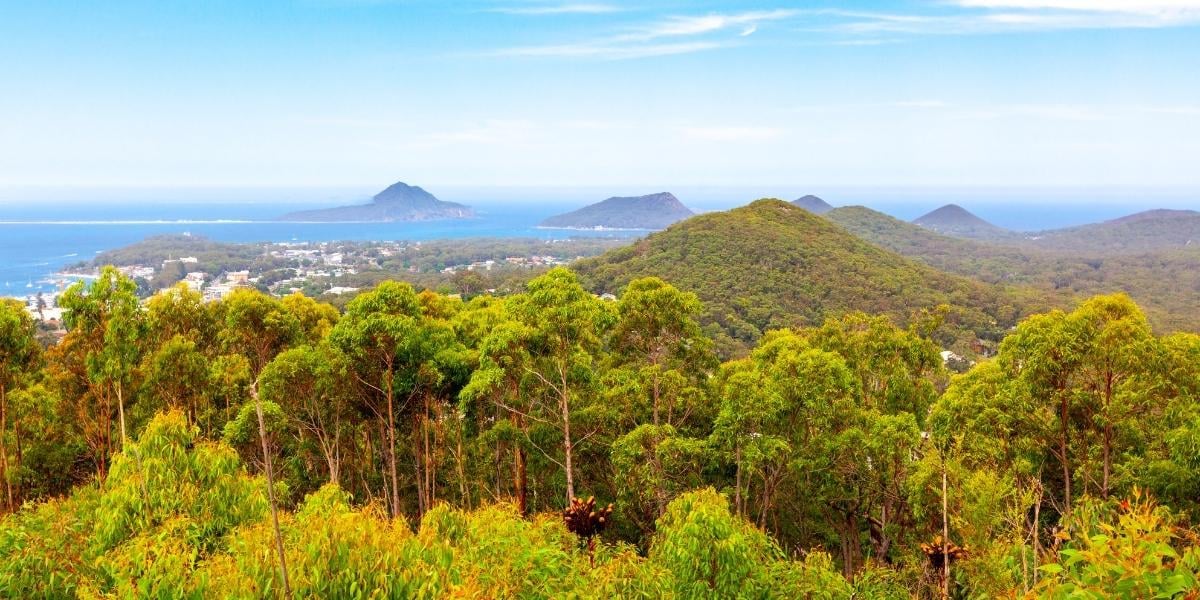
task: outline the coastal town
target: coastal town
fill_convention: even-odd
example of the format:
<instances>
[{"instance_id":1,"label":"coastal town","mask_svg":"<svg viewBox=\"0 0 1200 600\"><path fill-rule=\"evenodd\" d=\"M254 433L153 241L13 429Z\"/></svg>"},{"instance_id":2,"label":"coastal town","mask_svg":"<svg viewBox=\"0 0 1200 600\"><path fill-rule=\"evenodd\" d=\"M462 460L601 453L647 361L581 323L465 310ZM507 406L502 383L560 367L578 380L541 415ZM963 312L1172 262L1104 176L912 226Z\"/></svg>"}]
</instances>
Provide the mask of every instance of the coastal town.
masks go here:
<instances>
[{"instance_id":1,"label":"coastal town","mask_svg":"<svg viewBox=\"0 0 1200 600\"><path fill-rule=\"evenodd\" d=\"M339 304L384 279L405 280L420 288L437 289L446 293L505 293L511 286L549 268L599 253L616 245L616 241L603 238L552 240L515 239L359 242L286 242L247 244L221 243L188 234L154 237L126 247L99 254L93 261L73 265L52 276L54 290L15 296L25 303L27 312L48 331L61 331L62 309L57 306L58 297L73 281L94 279L104 265L111 265L138 284L139 295L146 298L181 284L200 294L206 302L221 300L238 288L253 288L277 296L300 293Z\"/></svg>"}]
</instances>

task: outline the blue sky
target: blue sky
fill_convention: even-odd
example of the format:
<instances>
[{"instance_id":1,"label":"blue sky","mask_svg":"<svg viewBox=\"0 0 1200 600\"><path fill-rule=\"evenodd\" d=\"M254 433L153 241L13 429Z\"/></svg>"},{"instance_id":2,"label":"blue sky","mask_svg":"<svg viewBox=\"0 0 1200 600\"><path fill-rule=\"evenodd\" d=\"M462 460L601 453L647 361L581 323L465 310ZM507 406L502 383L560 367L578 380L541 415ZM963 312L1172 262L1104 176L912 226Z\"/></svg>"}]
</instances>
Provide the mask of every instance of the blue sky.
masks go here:
<instances>
[{"instance_id":1,"label":"blue sky","mask_svg":"<svg viewBox=\"0 0 1200 600\"><path fill-rule=\"evenodd\" d=\"M631 190L685 186L841 185L846 186L1131 186L1200 189L1200 0L930 0L859 2L497 1L466 2L385 0L74 2L0 0L0 186L51 185L88 186L379 186L398 179L430 186L613 186Z\"/></svg>"}]
</instances>

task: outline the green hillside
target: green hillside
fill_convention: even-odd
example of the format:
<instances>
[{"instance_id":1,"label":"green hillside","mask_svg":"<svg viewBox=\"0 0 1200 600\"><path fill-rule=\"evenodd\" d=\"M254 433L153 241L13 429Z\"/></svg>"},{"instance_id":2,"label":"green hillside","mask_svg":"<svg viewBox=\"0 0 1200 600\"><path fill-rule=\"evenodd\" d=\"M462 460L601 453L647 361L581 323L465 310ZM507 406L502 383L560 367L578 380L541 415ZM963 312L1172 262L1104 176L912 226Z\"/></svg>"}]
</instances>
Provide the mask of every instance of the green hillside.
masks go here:
<instances>
[{"instance_id":1,"label":"green hillside","mask_svg":"<svg viewBox=\"0 0 1200 600\"><path fill-rule=\"evenodd\" d=\"M1200 289L1200 245L1138 252L1111 252L1120 237L1107 238L1103 232L1140 231L1140 235L1132 234L1124 247L1149 246L1137 241L1152 237L1148 231L1161 227L1178 232L1187 225L1186 214L1182 215L1178 226L1165 225L1165 214L1151 218L1123 220L1089 227L1097 236L1094 242L1084 242L1083 230L1061 230L1059 241L1048 240L1045 245L1053 247L1058 244L1055 251L1040 249L1039 240L1030 240L1019 246L994 244L946 236L865 207L838 207L824 216L853 234L881 247L947 272L975 278L985 282L1032 287L1040 292L1031 302L1040 308L1049 305L1064 306L1089 295L1124 292L1141 303L1155 326L1161 330L1200 331L1200 315L1193 309ZM1077 239L1079 243L1067 243L1067 236Z\"/></svg>"},{"instance_id":2,"label":"green hillside","mask_svg":"<svg viewBox=\"0 0 1200 600\"><path fill-rule=\"evenodd\" d=\"M943 272L866 242L828 220L781 200L765 199L734 210L697 216L626 247L577 263L576 268L597 292L616 292L634 278L655 275L698 295L707 307L702 321L726 350L753 341L768 329L821 322L827 316L856 310L887 314L905 323L919 310L951 304L950 324L987 340L1010 326L1021 311L1020 302L998 288Z\"/></svg>"},{"instance_id":3,"label":"green hillside","mask_svg":"<svg viewBox=\"0 0 1200 600\"><path fill-rule=\"evenodd\" d=\"M1075 253L1114 254L1143 253L1147 251L1193 249L1200 247L1200 212L1185 210L1169 210L1162 209L1146 211L1104 222L1031 234L1024 243L1041 249Z\"/></svg>"}]
</instances>

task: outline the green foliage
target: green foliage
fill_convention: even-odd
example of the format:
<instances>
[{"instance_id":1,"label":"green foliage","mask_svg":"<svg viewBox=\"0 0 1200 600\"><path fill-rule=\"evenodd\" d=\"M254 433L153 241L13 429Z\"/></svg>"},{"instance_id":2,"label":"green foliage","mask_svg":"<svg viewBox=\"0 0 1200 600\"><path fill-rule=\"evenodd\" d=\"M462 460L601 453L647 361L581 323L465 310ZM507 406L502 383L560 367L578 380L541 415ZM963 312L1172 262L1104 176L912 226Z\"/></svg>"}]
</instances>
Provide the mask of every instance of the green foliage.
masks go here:
<instances>
[{"instance_id":1,"label":"green foliage","mask_svg":"<svg viewBox=\"0 0 1200 600\"><path fill-rule=\"evenodd\" d=\"M1080 528L1059 552L1058 560L1039 567L1046 577L1036 591L1040 598L1162 598L1193 597L1200 588L1200 548L1192 546L1180 551L1175 547L1181 534L1175 529L1168 514L1152 502L1141 499L1135 494L1133 502L1122 502L1117 511L1115 524L1105 513L1112 509L1090 505L1081 506Z\"/></svg>"},{"instance_id":2,"label":"green foliage","mask_svg":"<svg viewBox=\"0 0 1200 600\"><path fill-rule=\"evenodd\" d=\"M1157 328L1200 331L1200 315L1192 309L1195 291L1200 289L1200 271L1194 268L1200 251L1186 244L1194 235L1197 217L1152 219L1121 223L1108 223L1008 239L1000 244L950 237L861 206L837 208L823 215L859 238L944 271L1007 287L1015 300L1010 312L1018 305L1040 310L1055 306L1065 306L1076 299L1096 294L1129 293L1142 305ZM965 354L965 346L953 349Z\"/></svg>"},{"instance_id":3,"label":"green foliage","mask_svg":"<svg viewBox=\"0 0 1200 600\"><path fill-rule=\"evenodd\" d=\"M996 336L1018 316L1011 306L1018 301L970 279L949 275L865 242L825 219L780 200L763 200L726 212L700 215L651 235L630 247L612 251L601 257L579 261L575 266L594 289L616 292L638 277L656 276L699 297L706 306L700 321L726 356L742 352L768 330L800 325L817 325L828 317L851 311L885 313L904 323L915 310L945 304L956 307L955 325L987 338Z\"/></svg>"},{"instance_id":4,"label":"green foliage","mask_svg":"<svg viewBox=\"0 0 1200 600\"><path fill-rule=\"evenodd\" d=\"M1200 501L1200 336L1155 336L1139 307L1125 296L1106 296L1024 320L999 345L999 353L951 379L938 354L960 314L939 302L907 316L840 312L812 326L766 331L744 357L719 366L698 297L655 278L632 279L615 302L594 295L567 269L552 269L509 297L454 298L392 281L355 297L343 313L299 295L280 300L246 289L211 305L179 287L138 306L127 281L112 271L67 295L72 328L59 343L39 352L20 306L0 304L3 466L15 500L0 519L0 597L283 597L281 552L294 596L366 598L719 598L819 598L990 597L1094 594L1110 588L1131 597L1192 592ZM616 508L601 535L580 540L564 526L559 508L576 494ZM772 232L797 218L768 201L743 212L754 225ZM275 525L261 474L269 456L282 505ZM956 547L947 581L940 564L943 534ZM128 407L129 443L120 444L120 408ZM1153 493L1163 508L1146 508L1135 489ZM258 405L262 405L266 440L259 439ZM1135 507L1115 510L1132 493Z\"/></svg>"}]
</instances>

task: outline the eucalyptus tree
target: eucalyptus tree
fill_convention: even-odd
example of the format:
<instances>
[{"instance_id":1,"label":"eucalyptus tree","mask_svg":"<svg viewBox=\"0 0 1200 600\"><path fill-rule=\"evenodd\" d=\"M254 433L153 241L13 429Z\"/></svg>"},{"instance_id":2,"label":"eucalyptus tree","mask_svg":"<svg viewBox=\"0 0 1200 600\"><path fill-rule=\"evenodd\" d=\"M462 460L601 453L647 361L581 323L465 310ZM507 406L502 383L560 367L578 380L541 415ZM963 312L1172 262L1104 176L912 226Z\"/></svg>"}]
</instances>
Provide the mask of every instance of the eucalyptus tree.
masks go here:
<instances>
[{"instance_id":1,"label":"eucalyptus tree","mask_svg":"<svg viewBox=\"0 0 1200 600\"><path fill-rule=\"evenodd\" d=\"M198 351L207 356L211 356L218 350L217 343L218 324L211 305L206 305L201 294L191 289L183 282L151 296L146 302L147 337L145 341L148 349L156 349L177 336L193 343Z\"/></svg>"},{"instance_id":2,"label":"eucalyptus tree","mask_svg":"<svg viewBox=\"0 0 1200 600\"><path fill-rule=\"evenodd\" d=\"M252 375L256 378L265 366L279 353L305 339L305 333L300 320L280 301L254 289L240 287L216 304L215 310L219 323L219 339L225 352L244 355L249 362Z\"/></svg>"},{"instance_id":3,"label":"eucalyptus tree","mask_svg":"<svg viewBox=\"0 0 1200 600\"><path fill-rule=\"evenodd\" d=\"M330 333L330 341L351 360L353 378L367 391L365 405L385 426L387 447L388 493L390 509L394 516L401 513L397 449L397 420L403 413L416 417L414 436L420 444L414 456L416 468L414 480L418 494L418 513L422 513L430 507L435 496L430 463L422 458L421 452L431 451L424 436L428 422L430 396L437 393L446 382L447 368L458 360L454 331L447 321L425 317L418 297L408 284L388 281L352 300L342 318Z\"/></svg>"},{"instance_id":4,"label":"eucalyptus tree","mask_svg":"<svg viewBox=\"0 0 1200 600\"><path fill-rule=\"evenodd\" d=\"M615 319L615 311L604 301L585 290L571 271L558 267L529 282L524 293L509 297L505 307L513 324L497 328L484 342L484 365L477 377L497 381L519 382L524 391L527 410L506 404L505 409L527 419L552 428L561 439L561 460L543 448L538 448L546 458L561 468L565 481L565 506L575 496L577 475L575 461L577 446L597 433L594 428L580 436L578 430L572 430L575 412L595 401L597 377L595 371L603 346L603 339ZM473 378L472 387L484 387Z\"/></svg>"},{"instance_id":5,"label":"eucalyptus tree","mask_svg":"<svg viewBox=\"0 0 1200 600\"><path fill-rule=\"evenodd\" d=\"M720 402L720 407L712 435L714 445L731 457L735 472L733 493L735 514L746 517L750 512L750 490L756 477L770 478L769 472L785 464L790 448L786 439L771 427L785 409L784 402L775 389L768 385L763 373L750 358L727 362L721 369L717 386Z\"/></svg>"},{"instance_id":6,"label":"eucalyptus tree","mask_svg":"<svg viewBox=\"0 0 1200 600\"><path fill-rule=\"evenodd\" d=\"M191 423L201 425L208 436L214 432L211 411L211 397L209 377L209 362L198 348L196 342L181 335L176 335L166 341L157 349L147 355L141 368L143 373L142 392L139 410L139 422L147 422L156 413L165 409L177 409L182 411Z\"/></svg>"},{"instance_id":7,"label":"eucalyptus tree","mask_svg":"<svg viewBox=\"0 0 1200 600\"><path fill-rule=\"evenodd\" d=\"M343 317L330 333L330 340L351 359L355 380L369 391L369 398L365 404L378 419L386 424L386 465L389 482L386 486L389 510L393 517L400 515L399 482L396 451L396 404L399 379L404 366L401 351L415 335L421 308L410 285L385 281L373 290L359 295L350 302Z\"/></svg>"},{"instance_id":8,"label":"eucalyptus tree","mask_svg":"<svg viewBox=\"0 0 1200 600\"><path fill-rule=\"evenodd\" d=\"M306 344L315 345L327 336L340 317L338 310L332 305L315 300L298 292L283 297L280 303L284 311L293 316L298 323L300 337Z\"/></svg>"},{"instance_id":9,"label":"eucalyptus tree","mask_svg":"<svg viewBox=\"0 0 1200 600\"><path fill-rule=\"evenodd\" d=\"M99 276L89 284L80 281L69 287L60 298L59 305L65 309L64 320L69 331L68 336L74 335L78 344L73 350L82 354L87 378L96 398L103 405L101 413L108 412L111 404L115 398L122 443L127 439L126 412L126 394L132 390L134 375L144 349L141 344L146 322L136 294L136 284L113 267L102 268ZM107 454L107 440L104 445Z\"/></svg>"},{"instance_id":10,"label":"eucalyptus tree","mask_svg":"<svg viewBox=\"0 0 1200 600\"><path fill-rule=\"evenodd\" d=\"M1061 514L1068 514L1078 490L1107 498L1114 486L1114 464L1132 456L1127 453L1141 446L1148 418L1158 409L1151 393L1158 387L1157 343L1142 312L1126 296L1095 296L1070 313L1057 311L1028 318L1002 343L996 362L1012 386L1008 393L1036 406L1029 416L1040 418L1035 426L1060 472L1054 485Z\"/></svg>"},{"instance_id":11,"label":"eucalyptus tree","mask_svg":"<svg viewBox=\"0 0 1200 600\"><path fill-rule=\"evenodd\" d=\"M344 385L348 377L349 365L339 351L326 344L315 346L302 346L290 349L276 356L263 370L259 381L263 400L278 405L289 424L288 428L295 438L297 452L306 452L307 448L316 448L319 461L324 461L327 482L339 484L342 480L342 465L354 438L351 387Z\"/></svg>"},{"instance_id":12,"label":"eucalyptus tree","mask_svg":"<svg viewBox=\"0 0 1200 600\"><path fill-rule=\"evenodd\" d=\"M0 298L0 478L5 488L5 505L8 511L14 510L19 492L14 493L8 443L11 406L9 400L9 394L17 389L22 383L31 379L32 372L36 370L40 356L40 348L36 339L36 327L34 321L17 300ZM21 447L19 431L14 437L15 447ZM19 451L16 458L19 462Z\"/></svg>"},{"instance_id":13,"label":"eucalyptus tree","mask_svg":"<svg viewBox=\"0 0 1200 600\"><path fill-rule=\"evenodd\" d=\"M914 530L914 524L907 487L917 459L927 414L947 376L935 345L916 331L897 327L885 316L871 317L859 312L825 320L821 327L797 330L796 334L823 358L812 355L790 367L785 360L783 374L803 364L812 381L823 381L829 393L794 393L798 404L811 403L821 411L828 410L821 435L809 438L821 462L801 469L810 475L810 497L819 498L825 507L827 524L839 537L844 572L849 578L863 562L861 538L865 532L873 555L882 562L892 561L891 550Z\"/></svg>"},{"instance_id":14,"label":"eucalyptus tree","mask_svg":"<svg viewBox=\"0 0 1200 600\"><path fill-rule=\"evenodd\" d=\"M640 379L647 382L653 425L670 424L677 427L689 416L682 398L687 395L686 387L690 384L693 388L715 367L716 360L711 341L704 336L696 320L703 308L695 294L681 291L655 276L633 280L623 291L617 305L618 316L610 340L613 361L618 365L635 369Z\"/></svg>"},{"instance_id":15,"label":"eucalyptus tree","mask_svg":"<svg viewBox=\"0 0 1200 600\"><path fill-rule=\"evenodd\" d=\"M460 394L460 403L465 409L477 414L481 438L494 441L495 495L499 496L502 490L500 456L507 446L512 455L511 492L520 514L527 514L529 489L528 452L531 445L528 428L533 405L528 394L521 392L531 360L527 342L533 335L532 329L509 317L502 302L479 310L464 312L457 328L465 335L475 339L478 347L478 365ZM494 409L485 417L486 408Z\"/></svg>"}]
</instances>

